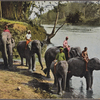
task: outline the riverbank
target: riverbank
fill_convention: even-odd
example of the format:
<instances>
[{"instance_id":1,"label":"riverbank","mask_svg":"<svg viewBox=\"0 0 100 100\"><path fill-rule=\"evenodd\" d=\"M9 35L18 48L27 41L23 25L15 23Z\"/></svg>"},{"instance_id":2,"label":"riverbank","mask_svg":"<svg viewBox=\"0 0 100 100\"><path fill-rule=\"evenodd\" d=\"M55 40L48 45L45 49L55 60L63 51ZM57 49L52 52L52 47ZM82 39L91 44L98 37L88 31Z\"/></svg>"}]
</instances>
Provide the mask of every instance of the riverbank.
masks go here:
<instances>
[{"instance_id":1,"label":"riverbank","mask_svg":"<svg viewBox=\"0 0 100 100\"><path fill-rule=\"evenodd\" d=\"M3 66L1 62L0 65L0 99L38 99L53 98L57 98L57 96L51 93L53 92L49 89L52 88L53 80L53 76L52 79L50 79L46 78L46 76L41 69L40 65L37 62L36 65L36 70L35 72L31 74L32 73L28 72L28 68L24 66L20 66L20 62L18 61L14 61L14 66L16 66L16 71L13 71L3 70ZM43 64L43 65L45 69L45 64Z\"/></svg>"}]
</instances>

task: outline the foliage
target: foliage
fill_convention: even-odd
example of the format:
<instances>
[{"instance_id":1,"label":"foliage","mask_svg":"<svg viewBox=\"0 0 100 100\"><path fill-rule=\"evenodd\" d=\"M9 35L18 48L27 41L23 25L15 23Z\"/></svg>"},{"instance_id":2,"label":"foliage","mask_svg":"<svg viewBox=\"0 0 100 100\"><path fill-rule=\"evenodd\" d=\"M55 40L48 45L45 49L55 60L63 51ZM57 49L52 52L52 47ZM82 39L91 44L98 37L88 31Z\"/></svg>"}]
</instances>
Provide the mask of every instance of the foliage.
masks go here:
<instances>
[{"instance_id":1,"label":"foliage","mask_svg":"<svg viewBox=\"0 0 100 100\"><path fill-rule=\"evenodd\" d=\"M15 58L19 56L17 50L17 48L16 48L19 41L25 40L25 37L28 29L31 30L32 38L32 40L39 39L37 40L43 41L46 37L46 32L43 27L34 25L33 27L30 25L26 23L21 24L23 23L21 22L18 23L18 20L17 22L15 21L10 21L9 19L7 23L7 20L2 19L2 22L0 19L0 32L1 34L4 29L4 26L7 25L8 25L8 27L11 33L13 38L14 38L15 42L15 47L13 51L15 52L13 52L14 58Z\"/></svg>"},{"instance_id":2,"label":"foliage","mask_svg":"<svg viewBox=\"0 0 100 100\"><path fill-rule=\"evenodd\" d=\"M66 18L67 23L71 23L75 24L83 20L80 19L81 13L77 11L75 14L69 13L69 14Z\"/></svg>"},{"instance_id":3,"label":"foliage","mask_svg":"<svg viewBox=\"0 0 100 100\"><path fill-rule=\"evenodd\" d=\"M2 1L1 3L2 13L2 17L7 19L14 20L18 20L23 21L28 20L28 19L31 14L34 7L34 2L30 1L9 1L11 2L7 1ZM31 6L31 10L30 8Z\"/></svg>"},{"instance_id":4,"label":"foliage","mask_svg":"<svg viewBox=\"0 0 100 100\"><path fill-rule=\"evenodd\" d=\"M72 24L76 24L74 23L81 24L86 24L86 23L88 24L88 21L90 23L91 20L91 23L92 23L94 18L94 20L96 19L100 19L100 5L99 1L95 3L93 2L86 1L84 2L69 2L63 3L61 4L60 2L59 9L59 17L58 21L59 23L63 23L65 18L68 19L70 20L68 21ZM54 19L56 15L55 10L57 7L55 7L55 8L42 15L41 20L43 20L43 23L47 23L51 24L50 23L52 24L54 21ZM100 25L100 21L97 22L96 20L96 23L93 24L92 25ZM75 18L74 16L78 17L79 18ZM68 17L69 15L69 19ZM92 19L90 20L88 19ZM90 26L91 24L89 24Z\"/></svg>"}]
</instances>

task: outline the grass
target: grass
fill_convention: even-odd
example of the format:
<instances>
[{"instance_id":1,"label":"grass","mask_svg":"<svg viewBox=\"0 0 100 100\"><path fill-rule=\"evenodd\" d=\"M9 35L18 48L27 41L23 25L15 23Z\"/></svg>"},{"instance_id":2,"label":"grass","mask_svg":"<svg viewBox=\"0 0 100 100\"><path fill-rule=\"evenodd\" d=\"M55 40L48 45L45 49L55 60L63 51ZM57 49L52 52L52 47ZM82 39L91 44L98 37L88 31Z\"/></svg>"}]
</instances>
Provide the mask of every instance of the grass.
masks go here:
<instances>
[{"instance_id":1,"label":"grass","mask_svg":"<svg viewBox=\"0 0 100 100\"><path fill-rule=\"evenodd\" d=\"M6 19L2 18L1 20L0 18L0 22L4 22L14 24L19 24L26 25L27 27L28 24L24 22L22 22L11 20Z\"/></svg>"},{"instance_id":2,"label":"grass","mask_svg":"<svg viewBox=\"0 0 100 100\"><path fill-rule=\"evenodd\" d=\"M35 99L50 98L56 98L56 96L55 95L51 95L50 93L50 89L48 88L50 88L49 83L53 83L52 79L51 82L49 79L49 81L45 79L44 80L45 76L45 75L41 69L40 65L38 64L40 63L36 63L36 70L35 72L31 74L32 73L28 72L28 68L24 66L17 66L21 64L20 63L14 63L14 66L18 67L17 68L16 72L12 71L2 70L2 67L0 70L0 99ZM16 88L20 87L21 89L19 90ZM43 63L44 68L45 67L45 63Z\"/></svg>"}]
</instances>

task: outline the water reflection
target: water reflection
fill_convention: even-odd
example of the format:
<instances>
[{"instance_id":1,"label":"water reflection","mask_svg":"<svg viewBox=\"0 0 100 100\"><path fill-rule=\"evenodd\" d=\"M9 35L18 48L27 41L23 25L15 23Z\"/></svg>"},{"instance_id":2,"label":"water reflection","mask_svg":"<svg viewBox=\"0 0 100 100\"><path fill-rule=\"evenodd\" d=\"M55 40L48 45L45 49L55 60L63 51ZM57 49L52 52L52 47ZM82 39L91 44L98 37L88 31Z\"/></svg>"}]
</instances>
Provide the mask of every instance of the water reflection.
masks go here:
<instances>
[{"instance_id":1,"label":"water reflection","mask_svg":"<svg viewBox=\"0 0 100 100\"><path fill-rule=\"evenodd\" d=\"M88 54L90 59L94 57L96 57L100 59L100 46L97 45L100 44L100 27L95 27L79 26L70 26L64 25L66 26L63 26L51 40L51 41L53 44L54 45L50 44L47 48L47 49L53 46L62 46L64 40L67 35L69 38L68 43L71 47L75 47L79 46L81 49L82 51L86 45L88 48ZM70 86L74 88L72 92L68 92L64 94L64 97L75 98L92 98L96 99L100 98L100 70L98 71L94 71L93 74L94 79L93 80L93 87L92 85L93 91L86 91L86 82L85 78L80 78L82 79L74 77L72 79L73 83L72 81L72 86ZM50 25L44 25L44 27L49 34L52 30L52 28L49 28L54 26ZM82 80L81 82L79 81Z\"/></svg>"},{"instance_id":2,"label":"water reflection","mask_svg":"<svg viewBox=\"0 0 100 100\"><path fill-rule=\"evenodd\" d=\"M93 98L93 91L91 90L92 91L87 91L86 96L86 98Z\"/></svg>"},{"instance_id":3,"label":"water reflection","mask_svg":"<svg viewBox=\"0 0 100 100\"><path fill-rule=\"evenodd\" d=\"M80 91L78 95L78 98L84 98L84 94L85 96L83 89L83 81L79 81L81 82L81 87L79 89Z\"/></svg>"}]
</instances>

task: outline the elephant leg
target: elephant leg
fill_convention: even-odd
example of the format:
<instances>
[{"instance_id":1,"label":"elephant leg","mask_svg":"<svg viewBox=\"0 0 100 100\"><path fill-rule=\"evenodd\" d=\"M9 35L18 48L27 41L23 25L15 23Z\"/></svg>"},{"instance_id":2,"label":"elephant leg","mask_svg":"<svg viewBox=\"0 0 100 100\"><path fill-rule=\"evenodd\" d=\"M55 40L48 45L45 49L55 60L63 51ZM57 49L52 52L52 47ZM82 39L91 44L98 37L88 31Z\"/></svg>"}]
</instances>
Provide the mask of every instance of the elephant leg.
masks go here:
<instances>
[{"instance_id":1,"label":"elephant leg","mask_svg":"<svg viewBox=\"0 0 100 100\"><path fill-rule=\"evenodd\" d=\"M43 70L42 60L41 59L41 55L40 51L37 53L39 62L41 66L41 70Z\"/></svg>"},{"instance_id":2,"label":"elephant leg","mask_svg":"<svg viewBox=\"0 0 100 100\"><path fill-rule=\"evenodd\" d=\"M50 78L50 65L47 69L47 78Z\"/></svg>"},{"instance_id":3,"label":"elephant leg","mask_svg":"<svg viewBox=\"0 0 100 100\"><path fill-rule=\"evenodd\" d=\"M54 73L54 86L57 86L57 77Z\"/></svg>"},{"instance_id":4,"label":"elephant leg","mask_svg":"<svg viewBox=\"0 0 100 100\"><path fill-rule=\"evenodd\" d=\"M70 80L72 76L71 74L67 74L66 86L66 88L69 92L70 90L70 83L69 85L70 81Z\"/></svg>"},{"instance_id":5,"label":"elephant leg","mask_svg":"<svg viewBox=\"0 0 100 100\"><path fill-rule=\"evenodd\" d=\"M9 65L9 69L11 69L12 71L13 67L13 55L12 51L13 53L12 49L12 45L11 42L8 46L8 56L9 60L8 58Z\"/></svg>"},{"instance_id":6,"label":"elephant leg","mask_svg":"<svg viewBox=\"0 0 100 100\"><path fill-rule=\"evenodd\" d=\"M47 70L46 69L47 73L47 78L50 78L50 66L52 62L46 62Z\"/></svg>"},{"instance_id":7,"label":"elephant leg","mask_svg":"<svg viewBox=\"0 0 100 100\"><path fill-rule=\"evenodd\" d=\"M35 54L33 54L32 59L32 70L35 71L36 71L35 64Z\"/></svg>"},{"instance_id":8,"label":"elephant leg","mask_svg":"<svg viewBox=\"0 0 100 100\"><path fill-rule=\"evenodd\" d=\"M26 60L26 66L29 66L29 63L27 57Z\"/></svg>"},{"instance_id":9,"label":"elephant leg","mask_svg":"<svg viewBox=\"0 0 100 100\"><path fill-rule=\"evenodd\" d=\"M57 77L58 85L58 94L62 95L62 78L60 76L58 79Z\"/></svg>"},{"instance_id":10,"label":"elephant leg","mask_svg":"<svg viewBox=\"0 0 100 100\"><path fill-rule=\"evenodd\" d=\"M4 69L7 69L8 67L8 61L5 54L3 50L2 51L2 55L4 62Z\"/></svg>"},{"instance_id":11,"label":"elephant leg","mask_svg":"<svg viewBox=\"0 0 100 100\"><path fill-rule=\"evenodd\" d=\"M64 91L66 88L66 77L67 73L65 73L62 77L63 81L62 79L62 90Z\"/></svg>"},{"instance_id":12,"label":"elephant leg","mask_svg":"<svg viewBox=\"0 0 100 100\"><path fill-rule=\"evenodd\" d=\"M29 64L29 71L32 72L33 72L32 67L32 58L31 56L28 60Z\"/></svg>"},{"instance_id":13,"label":"elephant leg","mask_svg":"<svg viewBox=\"0 0 100 100\"><path fill-rule=\"evenodd\" d=\"M23 57L21 57L21 65L25 65L23 63Z\"/></svg>"},{"instance_id":14,"label":"elephant leg","mask_svg":"<svg viewBox=\"0 0 100 100\"><path fill-rule=\"evenodd\" d=\"M90 87L92 90L93 78L93 71L90 71L90 77L91 79L90 82L91 80Z\"/></svg>"},{"instance_id":15,"label":"elephant leg","mask_svg":"<svg viewBox=\"0 0 100 100\"><path fill-rule=\"evenodd\" d=\"M86 89L87 90L89 90L90 86L90 75L89 71L85 73L87 74L85 76L86 82L86 86L87 84Z\"/></svg>"}]
</instances>

